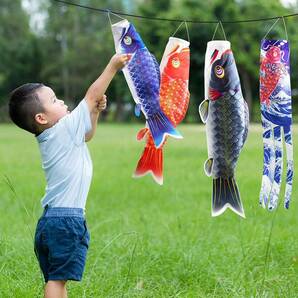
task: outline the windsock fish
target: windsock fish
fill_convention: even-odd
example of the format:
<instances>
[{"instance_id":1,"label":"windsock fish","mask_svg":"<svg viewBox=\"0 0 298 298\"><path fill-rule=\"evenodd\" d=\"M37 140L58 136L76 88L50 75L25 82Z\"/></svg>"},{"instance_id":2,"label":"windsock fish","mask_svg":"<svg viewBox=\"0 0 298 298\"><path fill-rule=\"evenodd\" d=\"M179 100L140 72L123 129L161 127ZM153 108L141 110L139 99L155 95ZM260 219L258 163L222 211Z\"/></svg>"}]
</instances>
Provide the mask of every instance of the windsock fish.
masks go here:
<instances>
[{"instance_id":1,"label":"windsock fish","mask_svg":"<svg viewBox=\"0 0 298 298\"><path fill-rule=\"evenodd\" d=\"M240 216L245 217L244 211L236 182L234 176L234 172L239 155L247 137L249 118L248 106L242 94L239 76L229 41L208 41L205 59L205 100L200 104L199 111L202 120L206 125L206 130L208 149L208 158L204 165L204 169L207 176L213 176L212 209L212 216L217 216L221 214L228 208L229 208Z\"/></svg>"},{"instance_id":2,"label":"windsock fish","mask_svg":"<svg viewBox=\"0 0 298 298\"><path fill-rule=\"evenodd\" d=\"M161 77L160 96L160 103L161 109L175 127L183 120L188 108L190 94L188 88L189 77L190 57L189 42L175 37L170 37L163 55L160 66ZM147 127L138 132L137 139L140 140L146 136L146 145L135 170L134 177L140 177L150 173L156 182L161 185L163 184L163 147L166 141L164 141L160 148L156 148L151 134Z\"/></svg>"},{"instance_id":3,"label":"windsock fish","mask_svg":"<svg viewBox=\"0 0 298 298\"><path fill-rule=\"evenodd\" d=\"M182 138L181 134L176 130L161 109L159 101L160 77L160 73L159 66L154 56L150 53L133 25L126 20L123 20L112 25L112 29L116 52L124 54L124 53L133 55L132 56L128 64L123 68L123 72L134 100L136 104L135 111L136 116L139 116L141 111L142 111L146 119L150 131L153 137L154 142L157 148L161 146L167 134L176 138Z\"/></svg>"},{"instance_id":4,"label":"windsock fish","mask_svg":"<svg viewBox=\"0 0 298 298\"><path fill-rule=\"evenodd\" d=\"M291 197L293 177L293 155L292 132L292 111L291 96L290 73L290 55L289 44L287 40L262 40L261 44L260 63L260 94L261 114L263 134L264 160L262 182L259 200L260 205L271 210L277 207L281 184L281 180L283 164L283 150L282 133L283 131L287 158L287 168L286 183L284 207L288 209Z\"/></svg>"}]
</instances>

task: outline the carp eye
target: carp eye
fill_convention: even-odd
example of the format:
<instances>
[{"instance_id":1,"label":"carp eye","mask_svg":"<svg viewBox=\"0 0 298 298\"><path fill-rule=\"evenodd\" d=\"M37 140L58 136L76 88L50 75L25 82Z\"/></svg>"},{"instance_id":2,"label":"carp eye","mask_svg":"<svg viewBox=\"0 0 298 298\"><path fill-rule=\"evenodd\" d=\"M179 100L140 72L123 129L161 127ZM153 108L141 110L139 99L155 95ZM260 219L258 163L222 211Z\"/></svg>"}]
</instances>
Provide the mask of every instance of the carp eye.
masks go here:
<instances>
[{"instance_id":1,"label":"carp eye","mask_svg":"<svg viewBox=\"0 0 298 298\"><path fill-rule=\"evenodd\" d=\"M180 60L178 58L174 58L172 61L172 65L174 68L178 68L180 65Z\"/></svg>"},{"instance_id":2,"label":"carp eye","mask_svg":"<svg viewBox=\"0 0 298 298\"><path fill-rule=\"evenodd\" d=\"M215 75L219 78L223 78L224 76L224 68L222 66L218 65L215 67Z\"/></svg>"},{"instance_id":3,"label":"carp eye","mask_svg":"<svg viewBox=\"0 0 298 298\"><path fill-rule=\"evenodd\" d=\"M124 43L127 45L131 45L132 43L132 38L130 36L126 35L124 38Z\"/></svg>"}]
</instances>

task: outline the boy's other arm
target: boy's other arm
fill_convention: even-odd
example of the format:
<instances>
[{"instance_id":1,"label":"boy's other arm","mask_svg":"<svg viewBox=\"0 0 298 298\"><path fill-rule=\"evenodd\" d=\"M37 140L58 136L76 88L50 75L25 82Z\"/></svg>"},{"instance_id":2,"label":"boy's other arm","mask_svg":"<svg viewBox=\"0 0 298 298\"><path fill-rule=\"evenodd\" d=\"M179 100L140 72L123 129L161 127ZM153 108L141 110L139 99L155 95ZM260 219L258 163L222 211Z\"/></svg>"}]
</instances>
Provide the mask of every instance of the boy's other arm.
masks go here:
<instances>
[{"instance_id":1,"label":"boy's other arm","mask_svg":"<svg viewBox=\"0 0 298 298\"><path fill-rule=\"evenodd\" d=\"M96 107L94 109L90 114L92 128L89 132L85 134L85 142L87 142L92 139L92 138L95 133L97 125L98 119L101 113L104 109L106 109L107 100L106 99L106 95L103 95L102 99L98 102Z\"/></svg>"}]
</instances>

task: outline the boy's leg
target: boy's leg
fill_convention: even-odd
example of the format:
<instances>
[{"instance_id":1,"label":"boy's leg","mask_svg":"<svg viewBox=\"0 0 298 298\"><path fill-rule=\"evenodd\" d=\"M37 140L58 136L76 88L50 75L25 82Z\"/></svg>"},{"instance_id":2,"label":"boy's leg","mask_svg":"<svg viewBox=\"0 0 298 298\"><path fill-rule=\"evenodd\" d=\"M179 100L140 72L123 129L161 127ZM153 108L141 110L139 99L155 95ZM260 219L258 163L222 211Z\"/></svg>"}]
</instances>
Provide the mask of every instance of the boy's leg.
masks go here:
<instances>
[{"instance_id":1,"label":"boy's leg","mask_svg":"<svg viewBox=\"0 0 298 298\"><path fill-rule=\"evenodd\" d=\"M46 283L44 292L45 294L45 298L67 298L66 281L61 281L51 280Z\"/></svg>"}]
</instances>

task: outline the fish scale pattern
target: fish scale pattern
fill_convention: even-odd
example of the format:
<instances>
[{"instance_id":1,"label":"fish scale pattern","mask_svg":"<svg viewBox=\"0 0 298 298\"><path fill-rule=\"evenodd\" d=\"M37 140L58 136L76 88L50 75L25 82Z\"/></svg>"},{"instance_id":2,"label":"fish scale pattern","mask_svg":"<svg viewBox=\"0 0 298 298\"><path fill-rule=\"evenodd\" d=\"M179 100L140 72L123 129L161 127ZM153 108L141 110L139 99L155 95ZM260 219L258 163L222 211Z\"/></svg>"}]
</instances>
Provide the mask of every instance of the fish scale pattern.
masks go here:
<instances>
[{"instance_id":1,"label":"fish scale pattern","mask_svg":"<svg viewBox=\"0 0 298 298\"><path fill-rule=\"evenodd\" d=\"M156 60L145 47L136 51L128 65L128 70L132 80L138 97L142 106L146 118L149 118L160 110L159 98L160 76L159 67Z\"/></svg>"},{"instance_id":2,"label":"fish scale pattern","mask_svg":"<svg viewBox=\"0 0 298 298\"><path fill-rule=\"evenodd\" d=\"M184 119L186 112L188 108L189 99L190 95L188 89L188 81L180 79L181 78L175 79L171 79L168 75L164 75L162 79L161 87L160 92L160 104L163 110L166 115L170 120L175 127Z\"/></svg>"},{"instance_id":3,"label":"fish scale pattern","mask_svg":"<svg viewBox=\"0 0 298 298\"><path fill-rule=\"evenodd\" d=\"M162 110L169 119L174 126L176 127L184 118L188 108L190 94L188 90L188 81L180 79L172 79L168 76L165 73L162 77L160 91L160 105ZM154 146L154 142L151 133L149 133L146 146ZM163 144L165 144L167 139L166 138Z\"/></svg>"},{"instance_id":4,"label":"fish scale pattern","mask_svg":"<svg viewBox=\"0 0 298 298\"><path fill-rule=\"evenodd\" d=\"M212 153L213 161L212 176L216 178L220 177L224 178L233 177L236 164L241 150L244 144L245 129L245 115L244 100L240 92L236 96L226 95L219 99L210 103L210 114L212 118L210 122L212 127L211 132L213 135L211 136L212 144Z\"/></svg>"}]
</instances>

